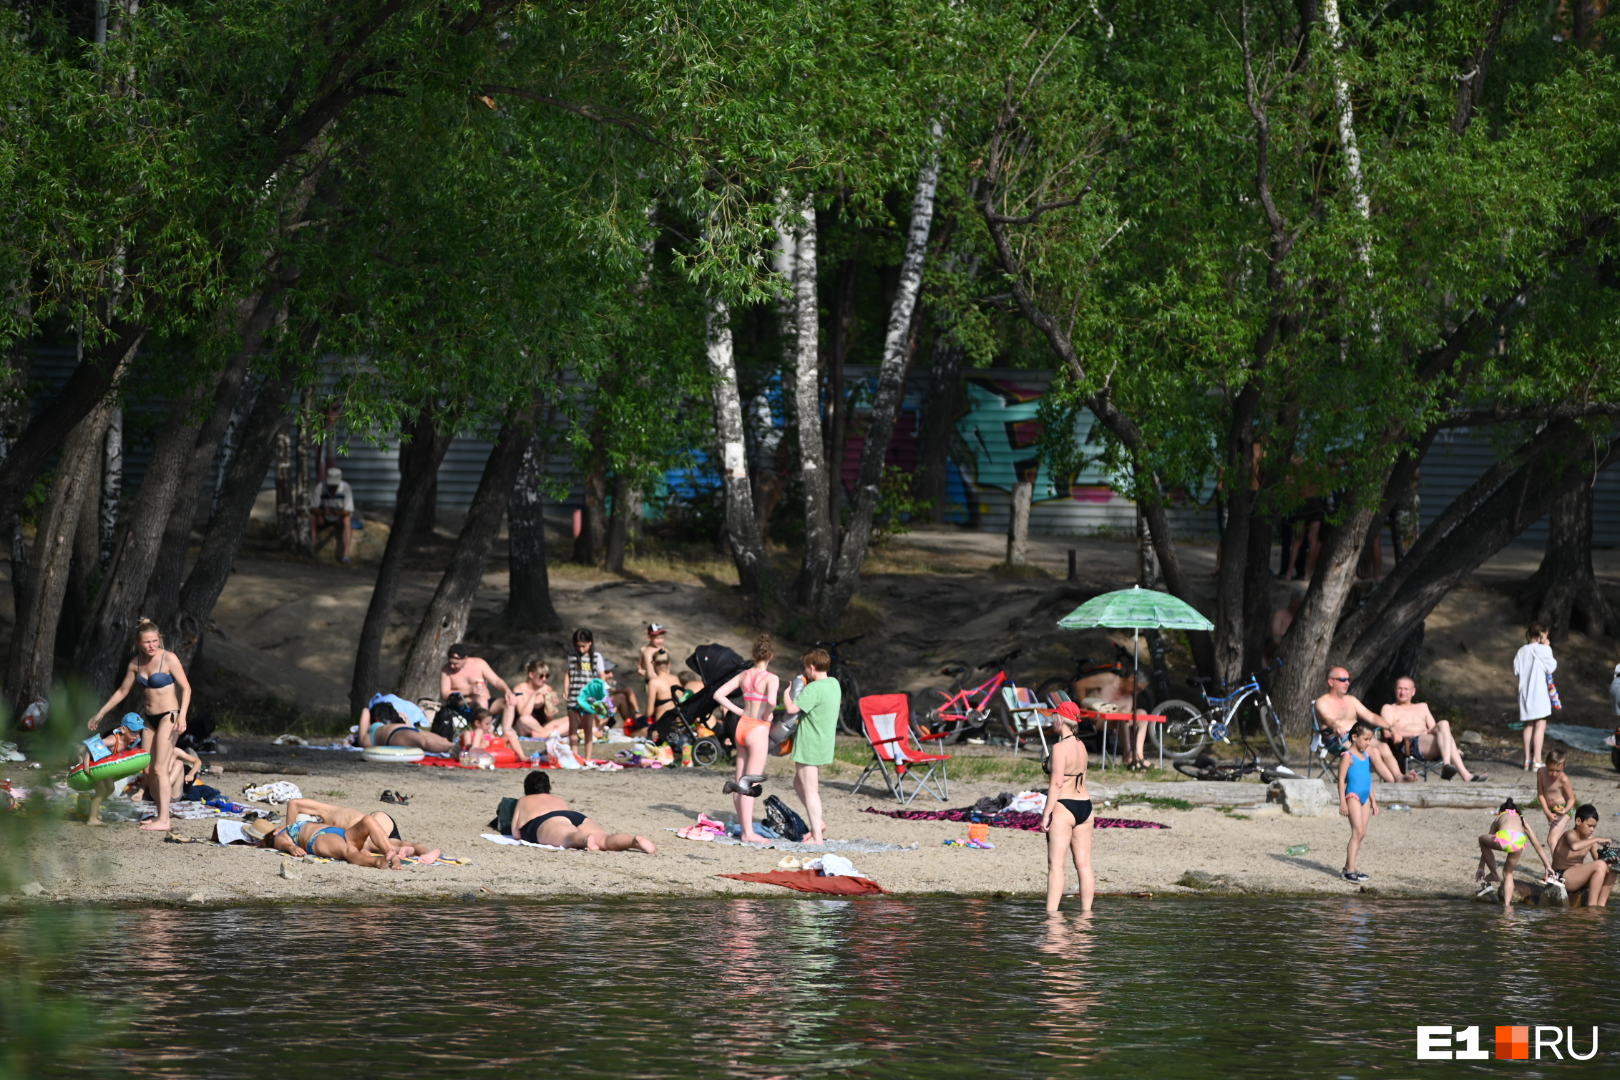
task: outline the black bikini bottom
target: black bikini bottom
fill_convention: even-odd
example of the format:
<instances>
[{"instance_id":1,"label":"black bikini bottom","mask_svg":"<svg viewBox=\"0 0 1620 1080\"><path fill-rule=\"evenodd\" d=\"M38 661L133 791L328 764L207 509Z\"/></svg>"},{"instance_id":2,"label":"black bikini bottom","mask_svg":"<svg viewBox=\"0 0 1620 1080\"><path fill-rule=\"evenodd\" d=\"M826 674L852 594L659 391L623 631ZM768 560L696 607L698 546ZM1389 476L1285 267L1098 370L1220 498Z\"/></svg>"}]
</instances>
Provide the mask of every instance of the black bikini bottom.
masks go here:
<instances>
[{"instance_id":1,"label":"black bikini bottom","mask_svg":"<svg viewBox=\"0 0 1620 1080\"><path fill-rule=\"evenodd\" d=\"M1075 825L1079 826L1089 819L1092 813L1093 805L1091 800L1059 799L1058 802L1073 816Z\"/></svg>"}]
</instances>

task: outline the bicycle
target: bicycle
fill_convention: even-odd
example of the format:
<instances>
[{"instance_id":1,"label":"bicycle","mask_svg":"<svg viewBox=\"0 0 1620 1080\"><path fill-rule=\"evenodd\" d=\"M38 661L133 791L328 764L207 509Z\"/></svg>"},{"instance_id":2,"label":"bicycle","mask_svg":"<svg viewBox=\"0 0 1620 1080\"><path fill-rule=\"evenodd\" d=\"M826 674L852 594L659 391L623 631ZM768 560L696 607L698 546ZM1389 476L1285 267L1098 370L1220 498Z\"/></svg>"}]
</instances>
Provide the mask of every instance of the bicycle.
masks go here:
<instances>
[{"instance_id":1,"label":"bicycle","mask_svg":"<svg viewBox=\"0 0 1620 1080\"><path fill-rule=\"evenodd\" d=\"M825 650L830 658L829 675L838 681L841 692L841 705L837 725L839 732L849 735L860 735L864 731L859 706L860 692L858 679L851 667L841 656L840 646L854 644L863 639L865 635L860 635L852 638L835 641L816 641L813 647Z\"/></svg>"},{"instance_id":2,"label":"bicycle","mask_svg":"<svg viewBox=\"0 0 1620 1080\"><path fill-rule=\"evenodd\" d=\"M1016 649L978 665L977 670L994 672L992 676L976 686L967 687L967 676L973 669L966 661L950 660L941 666L940 673L953 679L950 691L929 687L912 694L913 722L929 734L946 736L945 742L960 742L971 730L982 729L987 733L1003 734L1015 744L1018 738L1017 728L1001 690L1014 685L1004 669L1005 664L1019 655L1022 648Z\"/></svg>"},{"instance_id":3,"label":"bicycle","mask_svg":"<svg viewBox=\"0 0 1620 1080\"><path fill-rule=\"evenodd\" d=\"M1201 710L1188 702L1177 699L1162 702L1154 707L1155 713L1166 717L1165 722L1153 724L1150 732L1158 750L1173 761L1185 761L1193 758L1211 742L1230 742L1233 731L1254 758L1248 735L1256 733L1262 734L1280 763L1286 761L1287 746L1281 721L1257 674L1253 674L1244 683L1224 694L1211 694L1211 680L1199 676L1188 683L1199 690L1207 706Z\"/></svg>"}]
</instances>

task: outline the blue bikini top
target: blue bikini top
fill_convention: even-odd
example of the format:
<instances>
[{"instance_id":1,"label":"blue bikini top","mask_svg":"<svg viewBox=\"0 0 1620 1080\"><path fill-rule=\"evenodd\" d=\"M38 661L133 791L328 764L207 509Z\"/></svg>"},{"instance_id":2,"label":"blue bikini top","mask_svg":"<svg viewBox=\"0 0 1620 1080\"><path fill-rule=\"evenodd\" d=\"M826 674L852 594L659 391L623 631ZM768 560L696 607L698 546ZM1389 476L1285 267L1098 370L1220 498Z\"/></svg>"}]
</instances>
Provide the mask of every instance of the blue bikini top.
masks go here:
<instances>
[{"instance_id":1,"label":"blue bikini top","mask_svg":"<svg viewBox=\"0 0 1620 1080\"><path fill-rule=\"evenodd\" d=\"M163 671L162 667L166 657L160 659L160 669L148 676L136 672L136 680L144 689L156 689L168 687L175 684L174 676Z\"/></svg>"}]
</instances>

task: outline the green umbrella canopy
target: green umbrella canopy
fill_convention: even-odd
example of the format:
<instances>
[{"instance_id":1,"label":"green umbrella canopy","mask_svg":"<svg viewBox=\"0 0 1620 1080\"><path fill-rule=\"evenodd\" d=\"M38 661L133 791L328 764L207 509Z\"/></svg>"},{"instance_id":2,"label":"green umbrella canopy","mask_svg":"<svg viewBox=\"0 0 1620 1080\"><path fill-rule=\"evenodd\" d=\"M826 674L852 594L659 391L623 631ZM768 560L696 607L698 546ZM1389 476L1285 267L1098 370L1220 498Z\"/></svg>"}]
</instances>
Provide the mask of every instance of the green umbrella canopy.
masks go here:
<instances>
[{"instance_id":1,"label":"green umbrella canopy","mask_svg":"<svg viewBox=\"0 0 1620 1080\"><path fill-rule=\"evenodd\" d=\"M1106 628L1213 630L1213 624L1190 605L1167 593L1134 586L1132 588L1101 594L1084 603L1058 621L1058 626L1067 629Z\"/></svg>"}]
</instances>

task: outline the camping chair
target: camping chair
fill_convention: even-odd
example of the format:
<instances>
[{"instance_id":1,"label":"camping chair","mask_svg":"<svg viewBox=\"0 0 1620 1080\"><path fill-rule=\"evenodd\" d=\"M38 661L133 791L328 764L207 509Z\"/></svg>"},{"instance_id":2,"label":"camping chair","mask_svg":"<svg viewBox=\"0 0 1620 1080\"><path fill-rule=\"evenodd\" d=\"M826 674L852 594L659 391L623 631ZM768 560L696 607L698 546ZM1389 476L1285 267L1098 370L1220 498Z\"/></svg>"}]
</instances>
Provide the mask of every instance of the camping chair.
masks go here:
<instances>
[{"instance_id":1,"label":"camping chair","mask_svg":"<svg viewBox=\"0 0 1620 1080\"><path fill-rule=\"evenodd\" d=\"M1446 766L1443 761L1424 758L1420 754L1409 752L1409 741L1405 739L1387 742L1401 771L1417 773L1426 781L1430 778L1431 772L1442 774ZM1385 733L1380 732L1380 738Z\"/></svg>"},{"instance_id":2,"label":"camping chair","mask_svg":"<svg viewBox=\"0 0 1620 1080\"><path fill-rule=\"evenodd\" d=\"M1313 701L1311 707L1312 728L1305 776L1310 777L1312 764L1321 769L1324 777L1336 779L1339 766L1338 761L1340 755L1328 748L1328 740L1341 738L1329 730L1320 718Z\"/></svg>"},{"instance_id":3,"label":"camping chair","mask_svg":"<svg viewBox=\"0 0 1620 1080\"><path fill-rule=\"evenodd\" d=\"M1031 735L1039 735L1044 758L1046 750L1045 728L1049 725L1045 715L1050 711L1050 707L1041 703L1031 689L1009 685L1000 690L1007 709L1014 756L1018 755L1025 740Z\"/></svg>"},{"instance_id":4,"label":"camping chair","mask_svg":"<svg viewBox=\"0 0 1620 1080\"><path fill-rule=\"evenodd\" d=\"M948 781L947 768L951 755L923 752L920 738L911 730L908 694L867 695L858 700L864 733L873 752L872 759L851 790L858 793L869 774L875 770L881 774L891 795L903 804L908 804L925 788L930 788L941 801L948 800ZM944 738L942 733L921 737L932 740ZM909 795L906 788L908 777L912 780Z\"/></svg>"}]
</instances>

